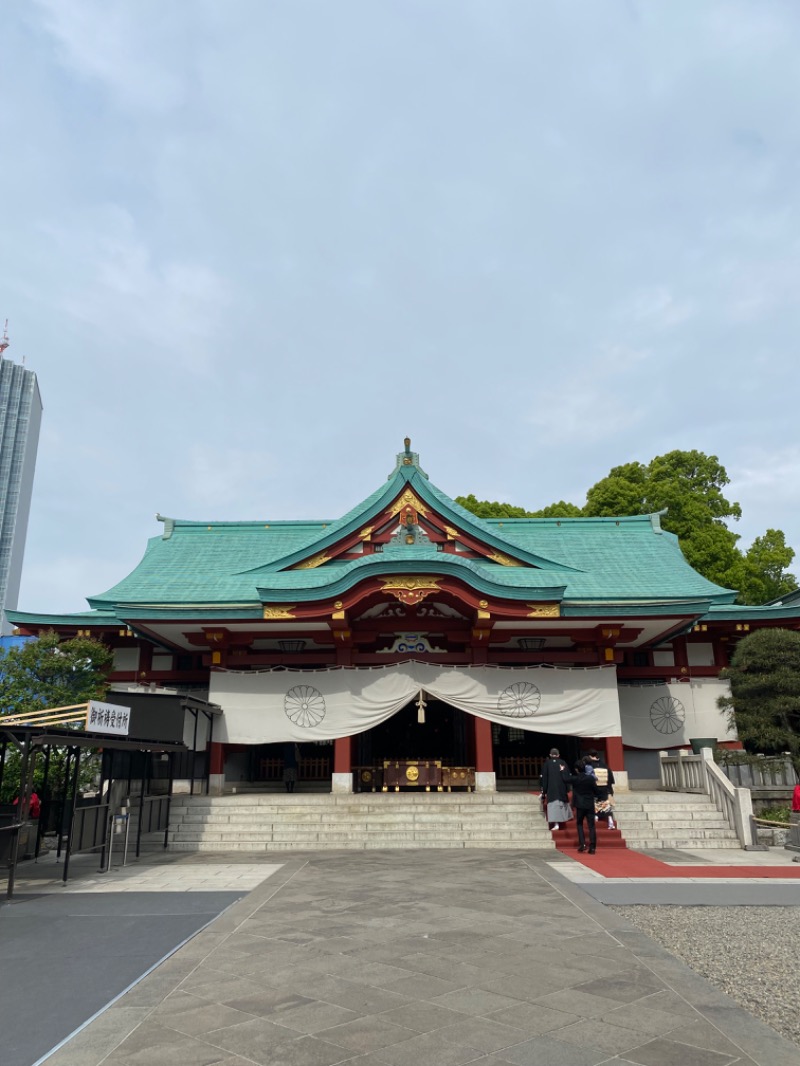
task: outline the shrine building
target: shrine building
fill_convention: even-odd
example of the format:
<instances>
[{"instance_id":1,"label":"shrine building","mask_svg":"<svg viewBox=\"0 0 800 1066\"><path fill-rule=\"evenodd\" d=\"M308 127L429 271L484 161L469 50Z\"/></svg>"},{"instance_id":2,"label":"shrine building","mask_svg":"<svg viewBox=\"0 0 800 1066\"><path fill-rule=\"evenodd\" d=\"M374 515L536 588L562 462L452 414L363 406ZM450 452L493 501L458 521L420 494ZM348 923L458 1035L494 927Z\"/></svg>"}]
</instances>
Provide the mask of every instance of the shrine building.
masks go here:
<instances>
[{"instance_id":1,"label":"shrine building","mask_svg":"<svg viewBox=\"0 0 800 1066\"><path fill-rule=\"evenodd\" d=\"M88 598L89 610L64 616L9 612L9 619L24 636L55 629L63 639L87 635L106 642L115 652L109 700L129 694L175 692L219 706L222 714L203 716L189 741L203 763L212 793L245 786L280 787L283 766L298 759L299 779L333 791L469 787L481 791L527 787L553 745L569 760L593 746L603 751L621 786L652 783L658 776L657 751L703 739L739 746L716 702L728 689L719 676L739 638L761 625L800 629L800 606L795 598L765 607L737 607L735 591L716 586L691 568L657 514L603 518L477 518L431 483L408 439L388 480L343 517L329 521L205 522L159 517L164 529L150 540L140 564L108 592Z\"/></svg>"}]
</instances>

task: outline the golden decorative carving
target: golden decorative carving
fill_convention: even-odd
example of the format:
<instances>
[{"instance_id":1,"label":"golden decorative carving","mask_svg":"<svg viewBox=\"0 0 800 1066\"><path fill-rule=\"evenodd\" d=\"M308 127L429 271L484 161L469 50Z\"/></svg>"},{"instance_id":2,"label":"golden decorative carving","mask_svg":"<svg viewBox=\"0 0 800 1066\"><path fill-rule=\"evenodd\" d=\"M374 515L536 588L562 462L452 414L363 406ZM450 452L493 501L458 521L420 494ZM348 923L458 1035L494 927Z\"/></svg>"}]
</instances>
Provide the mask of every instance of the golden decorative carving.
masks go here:
<instances>
[{"instance_id":1,"label":"golden decorative carving","mask_svg":"<svg viewBox=\"0 0 800 1066\"><path fill-rule=\"evenodd\" d=\"M285 605L283 606L268 606L263 608L263 616L264 620L273 620L294 619L295 617L293 613L296 609L295 605Z\"/></svg>"},{"instance_id":2,"label":"golden decorative carving","mask_svg":"<svg viewBox=\"0 0 800 1066\"><path fill-rule=\"evenodd\" d=\"M485 610L477 610L477 618L480 620L486 620L490 619L491 615L489 611Z\"/></svg>"},{"instance_id":3,"label":"golden decorative carving","mask_svg":"<svg viewBox=\"0 0 800 1066\"><path fill-rule=\"evenodd\" d=\"M406 605L416 605L433 592L440 591L440 584L441 578L424 575L395 575L384 577L381 591L388 592Z\"/></svg>"},{"instance_id":4,"label":"golden decorative carving","mask_svg":"<svg viewBox=\"0 0 800 1066\"><path fill-rule=\"evenodd\" d=\"M499 551L492 551L488 556L489 559L501 565L506 566L518 567L526 565L521 562Z\"/></svg>"},{"instance_id":5,"label":"golden decorative carving","mask_svg":"<svg viewBox=\"0 0 800 1066\"><path fill-rule=\"evenodd\" d=\"M480 599L478 606L482 609L488 609L489 605L488 601L486 599L482 599L481 601Z\"/></svg>"},{"instance_id":6,"label":"golden decorative carving","mask_svg":"<svg viewBox=\"0 0 800 1066\"><path fill-rule=\"evenodd\" d=\"M458 539L461 535L458 530L451 526L445 524L444 528L446 533L449 538L454 539Z\"/></svg>"},{"instance_id":7,"label":"golden decorative carving","mask_svg":"<svg viewBox=\"0 0 800 1066\"><path fill-rule=\"evenodd\" d=\"M296 565L293 569L307 569L315 568L329 561L330 557L325 551Z\"/></svg>"},{"instance_id":8,"label":"golden decorative carving","mask_svg":"<svg viewBox=\"0 0 800 1066\"><path fill-rule=\"evenodd\" d=\"M339 609L332 612L332 619L342 621L346 619L346 613L343 609Z\"/></svg>"},{"instance_id":9,"label":"golden decorative carving","mask_svg":"<svg viewBox=\"0 0 800 1066\"><path fill-rule=\"evenodd\" d=\"M534 604L528 603L526 606L531 609L527 615L528 618L547 617L560 617L560 606L557 604Z\"/></svg>"},{"instance_id":10,"label":"golden decorative carving","mask_svg":"<svg viewBox=\"0 0 800 1066\"><path fill-rule=\"evenodd\" d=\"M343 601L341 600L336 600L333 605L336 610L341 610L343 607Z\"/></svg>"},{"instance_id":11,"label":"golden decorative carving","mask_svg":"<svg viewBox=\"0 0 800 1066\"><path fill-rule=\"evenodd\" d=\"M407 766L405 773L406 779L412 782L416 782L419 777L419 770L417 766Z\"/></svg>"},{"instance_id":12,"label":"golden decorative carving","mask_svg":"<svg viewBox=\"0 0 800 1066\"><path fill-rule=\"evenodd\" d=\"M373 526L368 526L361 530L359 534L360 539L364 540L370 537L375 527Z\"/></svg>"},{"instance_id":13,"label":"golden decorative carving","mask_svg":"<svg viewBox=\"0 0 800 1066\"><path fill-rule=\"evenodd\" d=\"M409 590L424 589L439 590L440 586L441 577L422 575L401 575L390 575L383 578L382 591L390 591L397 589Z\"/></svg>"},{"instance_id":14,"label":"golden decorative carving","mask_svg":"<svg viewBox=\"0 0 800 1066\"><path fill-rule=\"evenodd\" d=\"M420 514L427 515L428 509L419 499L411 489L406 489L389 509L389 515L395 515L405 508L410 506Z\"/></svg>"}]
</instances>

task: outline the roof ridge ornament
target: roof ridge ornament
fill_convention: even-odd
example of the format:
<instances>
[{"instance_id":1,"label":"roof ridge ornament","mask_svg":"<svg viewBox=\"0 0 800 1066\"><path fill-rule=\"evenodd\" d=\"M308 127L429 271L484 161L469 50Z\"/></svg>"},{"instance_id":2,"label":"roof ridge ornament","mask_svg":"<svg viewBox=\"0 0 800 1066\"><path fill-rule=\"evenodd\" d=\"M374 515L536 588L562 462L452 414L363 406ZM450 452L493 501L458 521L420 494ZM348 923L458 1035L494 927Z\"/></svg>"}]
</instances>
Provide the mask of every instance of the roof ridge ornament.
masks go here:
<instances>
[{"instance_id":1,"label":"roof ridge ornament","mask_svg":"<svg viewBox=\"0 0 800 1066\"><path fill-rule=\"evenodd\" d=\"M422 476L428 479L428 476L419 465L419 454L411 451L411 441L410 437L404 437L404 451L397 454L395 467L390 474L387 480L391 480L401 469L411 467L417 469Z\"/></svg>"}]
</instances>

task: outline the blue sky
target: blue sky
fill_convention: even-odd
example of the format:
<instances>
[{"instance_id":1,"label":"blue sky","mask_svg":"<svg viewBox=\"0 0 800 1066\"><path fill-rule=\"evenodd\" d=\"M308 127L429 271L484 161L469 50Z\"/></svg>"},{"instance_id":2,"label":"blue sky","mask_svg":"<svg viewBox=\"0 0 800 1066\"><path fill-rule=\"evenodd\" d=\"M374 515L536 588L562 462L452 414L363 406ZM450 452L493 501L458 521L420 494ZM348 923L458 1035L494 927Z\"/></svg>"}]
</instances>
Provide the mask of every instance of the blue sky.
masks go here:
<instances>
[{"instance_id":1,"label":"blue sky","mask_svg":"<svg viewBox=\"0 0 800 1066\"><path fill-rule=\"evenodd\" d=\"M686 447L718 455L732 479L728 495L743 506L742 543L775 526L799 549L800 457L796 410L800 324L800 4L777 0L560 0L283 0L36 0L2 5L0 318L10 318L11 357L37 372L45 407L20 609L74 611L133 568L158 526L154 513L194 519L336 518L387 477L406 433L439 487L536 508L563 497L582 503L587 489L614 465Z\"/></svg>"}]
</instances>

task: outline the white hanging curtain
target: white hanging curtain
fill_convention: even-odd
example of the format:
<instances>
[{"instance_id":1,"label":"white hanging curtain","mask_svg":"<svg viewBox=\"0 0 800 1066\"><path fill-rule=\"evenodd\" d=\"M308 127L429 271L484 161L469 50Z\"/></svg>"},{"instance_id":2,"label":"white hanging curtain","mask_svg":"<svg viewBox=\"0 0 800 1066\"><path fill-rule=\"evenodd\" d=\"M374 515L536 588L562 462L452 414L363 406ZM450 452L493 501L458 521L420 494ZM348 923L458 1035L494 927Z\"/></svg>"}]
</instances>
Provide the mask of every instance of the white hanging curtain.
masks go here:
<instances>
[{"instance_id":1,"label":"white hanging curtain","mask_svg":"<svg viewBox=\"0 0 800 1066\"><path fill-rule=\"evenodd\" d=\"M636 686L619 686L619 700L624 740L628 746L645 749L664 749L687 745L692 738L703 738L730 741L736 739L736 732L729 727L727 716L717 705L717 698L731 694L727 680L703 679L668 684L664 683Z\"/></svg>"},{"instance_id":2,"label":"white hanging curtain","mask_svg":"<svg viewBox=\"0 0 800 1066\"><path fill-rule=\"evenodd\" d=\"M491 666L452 668L410 661L400 664L372 669L340 668L318 671L273 670L260 672L213 671L209 698L225 711L214 738L223 742L254 744L329 740L366 731L389 718L424 691L427 699L438 699L464 711L496 723L534 732L593 737L621 735L615 667L562 669L546 667L516 669Z\"/></svg>"}]
</instances>

